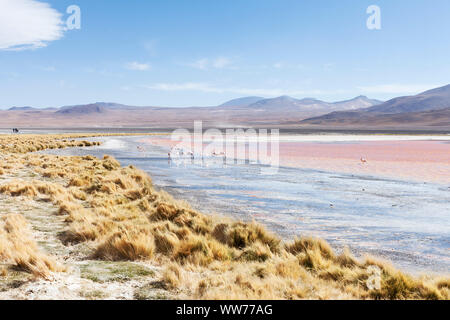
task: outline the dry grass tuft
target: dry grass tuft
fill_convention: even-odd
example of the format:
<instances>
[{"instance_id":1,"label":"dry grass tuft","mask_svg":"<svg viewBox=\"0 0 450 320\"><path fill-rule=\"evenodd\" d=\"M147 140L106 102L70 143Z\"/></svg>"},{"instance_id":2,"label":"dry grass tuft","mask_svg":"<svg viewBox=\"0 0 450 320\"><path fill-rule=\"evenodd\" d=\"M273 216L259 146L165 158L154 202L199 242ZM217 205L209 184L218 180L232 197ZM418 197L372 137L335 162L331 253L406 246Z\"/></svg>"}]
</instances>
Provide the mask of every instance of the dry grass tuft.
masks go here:
<instances>
[{"instance_id":1,"label":"dry grass tuft","mask_svg":"<svg viewBox=\"0 0 450 320\"><path fill-rule=\"evenodd\" d=\"M154 253L155 247L153 237L149 234L145 232L132 232L122 231L113 235L98 247L95 253L94 257L110 260L143 260L152 258Z\"/></svg>"},{"instance_id":2,"label":"dry grass tuft","mask_svg":"<svg viewBox=\"0 0 450 320\"><path fill-rule=\"evenodd\" d=\"M37 191L35 187L31 185L25 184L20 181L12 181L5 185L0 186L0 193L9 194L7 195L14 196L25 196L34 197L37 195Z\"/></svg>"},{"instance_id":3,"label":"dry grass tuft","mask_svg":"<svg viewBox=\"0 0 450 320\"><path fill-rule=\"evenodd\" d=\"M162 280L165 284L168 289L174 289L178 288L181 284L183 280L182 277L182 272L183 272L179 265L175 263L170 263L166 268L164 272L163 273Z\"/></svg>"},{"instance_id":4,"label":"dry grass tuft","mask_svg":"<svg viewBox=\"0 0 450 320\"><path fill-rule=\"evenodd\" d=\"M287 245L286 250L293 255L297 255L302 253L317 252L322 256L329 258L334 258L334 253L329 244L325 241L321 239L307 238L302 238L300 239L295 239L293 243Z\"/></svg>"},{"instance_id":5,"label":"dry grass tuft","mask_svg":"<svg viewBox=\"0 0 450 320\"><path fill-rule=\"evenodd\" d=\"M230 225L224 224L218 224L212 232L217 240L227 244L232 247L239 249L245 248L257 242L267 245L273 253L279 252L280 239L266 231L262 226L255 223L234 222Z\"/></svg>"},{"instance_id":6,"label":"dry grass tuft","mask_svg":"<svg viewBox=\"0 0 450 320\"><path fill-rule=\"evenodd\" d=\"M9 215L0 216L0 261L3 261L7 263L13 263L18 268L22 270L27 271L37 276L49 279L51 278L51 272L65 271L64 267L56 263L54 259L44 254L39 251L35 242L29 237L30 231L27 222L23 216L18 214L7 214Z\"/></svg>"},{"instance_id":7,"label":"dry grass tuft","mask_svg":"<svg viewBox=\"0 0 450 320\"><path fill-rule=\"evenodd\" d=\"M270 248L266 245L264 245L260 243L254 243L243 251L239 258L245 261L255 261L264 262L269 259L272 255Z\"/></svg>"}]
</instances>

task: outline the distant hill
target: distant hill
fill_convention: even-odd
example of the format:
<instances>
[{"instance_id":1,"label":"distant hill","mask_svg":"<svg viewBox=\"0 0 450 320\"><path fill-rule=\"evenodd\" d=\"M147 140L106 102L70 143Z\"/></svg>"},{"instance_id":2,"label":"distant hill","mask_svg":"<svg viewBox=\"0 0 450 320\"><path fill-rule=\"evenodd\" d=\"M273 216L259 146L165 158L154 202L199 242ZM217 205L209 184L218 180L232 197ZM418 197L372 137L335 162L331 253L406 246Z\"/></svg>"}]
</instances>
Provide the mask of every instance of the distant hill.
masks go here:
<instances>
[{"instance_id":1,"label":"distant hill","mask_svg":"<svg viewBox=\"0 0 450 320\"><path fill-rule=\"evenodd\" d=\"M96 105L103 108L109 109L128 110L142 108L142 107L135 106L131 106L122 104L107 102L96 102L95 105Z\"/></svg>"},{"instance_id":2,"label":"distant hill","mask_svg":"<svg viewBox=\"0 0 450 320\"><path fill-rule=\"evenodd\" d=\"M414 96L401 97L390 100L380 105L368 109L367 112L378 113L389 113L418 112L422 111L444 109L450 107L450 85L449 85L427 91Z\"/></svg>"},{"instance_id":3,"label":"distant hill","mask_svg":"<svg viewBox=\"0 0 450 320\"><path fill-rule=\"evenodd\" d=\"M248 106L251 108L257 108L266 110L270 109L274 109L286 111L286 110L308 112L313 112L324 113L339 110L350 110L359 108L368 107L381 103L381 101L370 99L364 96L360 96L349 100L336 102L331 103L312 98L297 99L289 96L282 96L274 98L261 100Z\"/></svg>"},{"instance_id":4,"label":"distant hill","mask_svg":"<svg viewBox=\"0 0 450 320\"><path fill-rule=\"evenodd\" d=\"M25 106L23 107L12 107L7 110L12 111L21 111L30 110L34 110L34 108L29 106Z\"/></svg>"},{"instance_id":5,"label":"distant hill","mask_svg":"<svg viewBox=\"0 0 450 320\"><path fill-rule=\"evenodd\" d=\"M273 98L251 97L244 97L228 101L218 107L248 107L254 109L260 109L269 110L280 109L284 110L289 109L300 111L325 110L325 111L344 110L354 109L368 107L382 103L382 101L371 99L364 96L360 96L349 100L330 103L312 98L297 99L287 95Z\"/></svg>"},{"instance_id":6,"label":"distant hill","mask_svg":"<svg viewBox=\"0 0 450 320\"><path fill-rule=\"evenodd\" d=\"M444 109L432 110L417 112L409 112L377 116L370 120L373 123L381 125L390 124L394 125L397 124L407 125L414 124L424 126L433 126L446 127L450 128L450 108L446 108Z\"/></svg>"},{"instance_id":7,"label":"distant hill","mask_svg":"<svg viewBox=\"0 0 450 320\"><path fill-rule=\"evenodd\" d=\"M290 109L294 108L298 110L299 108L304 110L307 106L309 108L315 106L318 108L323 108L327 103L312 98L298 99L288 96L281 96L279 97L261 100L249 105L250 108L273 109Z\"/></svg>"},{"instance_id":8,"label":"distant hill","mask_svg":"<svg viewBox=\"0 0 450 320\"><path fill-rule=\"evenodd\" d=\"M264 97L252 96L248 96L250 97L244 97L231 100L224 103L220 105L220 107L237 106L247 106L256 102L264 99Z\"/></svg>"},{"instance_id":9,"label":"distant hill","mask_svg":"<svg viewBox=\"0 0 450 320\"><path fill-rule=\"evenodd\" d=\"M106 113L108 109L104 106L97 104L87 104L89 105L85 105L69 106L63 107L56 111L56 114L69 115L83 115L97 113Z\"/></svg>"},{"instance_id":10,"label":"distant hill","mask_svg":"<svg viewBox=\"0 0 450 320\"><path fill-rule=\"evenodd\" d=\"M341 113L345 114L345 118L341 117L337 118L334 115L338 112L319 117L308 119L300 122L301 125L311 125L323 128L331 128L335 127L344 128L363 128L367 129L372 128L412 128L410 129L427 127L430 128L437 127L450 129L450 108L433 110L417 112L407 112L391 114L368 114L364 116L360 116L357 112L350 111Z\"/></svg>"},{"instance_id":11,"label":"distant hill","mask_svg":"<svg viewBox=\"0 0 450 320\"><path fill-rule=\"evenodd\" d=\"M358 97L348 100L332 103L338 107L338 109L344 110L344 109L348 110L362 108L374 106L384 103L382 101L374 99L369 99L368 97L364 96L358 96Z\"/></svg>"},{"instance_id":12,"label":"distant hill","mask_svg":"<svg viewBox=\"0 0 450 320\"><path fill-rule=\"evenodd\" d=\"M447 112L434 112L450 108L450 85L446 86L434 89L412 96L408 96L395 98L383 103L366 108L351 110L333 112L323 115L303 120L300 124L325 125L345 125L358 124L379 125L383 123L393 124L397 122L402 123L409 120L415 123L420 123L420 117L426 117L426 123L430 123L431 118L439 116L447 117ZM448 120L443 119L443 124Z\"/></svg>"}]
</instances>

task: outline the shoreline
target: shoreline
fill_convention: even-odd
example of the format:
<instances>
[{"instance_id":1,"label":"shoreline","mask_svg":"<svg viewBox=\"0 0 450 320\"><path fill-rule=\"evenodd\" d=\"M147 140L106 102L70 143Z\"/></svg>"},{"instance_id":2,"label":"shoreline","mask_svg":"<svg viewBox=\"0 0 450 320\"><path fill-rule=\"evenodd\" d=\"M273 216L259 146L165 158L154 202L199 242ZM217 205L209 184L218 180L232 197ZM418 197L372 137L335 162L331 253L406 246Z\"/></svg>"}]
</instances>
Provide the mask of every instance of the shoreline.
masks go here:
<instances>
[{"instance_id":1,"label":"shoreline","mask_svg":"<svg viewBox=\"0 0 450 320\"><path fill-rule=\"evenodd\" d=\"M384 263L376 261L371 258L361 261L355 260L348 251L337 256L323 240L301 239L286 244L257 225L221 219L194 211L186 203L175 200L163 191L155 191L147 175L132 167L123 168L112 157L98 158L2 153L2 162L8 163L0 177L13 176L0 184L2 194L35 202L39 198L46 198L64 218L65 231L65 246L87 250L90 262L140 261L153 271L158 270L160 279L160 287L170 295L204 299L255 298L282 299L297 298L333 298L352 299L389 298L393 299L410 298L448 298L449 290L447 279L417 279L406 275ZM359 282L369 277L368 266L376 266L382 270L383 287L379 290L371 290ZM22 162L22 168L14 168L13 164L19 157ZM72 257L77 263L85 261L86 257ZM402 284L403 289L398 292L397 284ZM243 279L253 279L250 283ZM37 141L43 137L34 137Z\"/></svg>"}]
</instances>

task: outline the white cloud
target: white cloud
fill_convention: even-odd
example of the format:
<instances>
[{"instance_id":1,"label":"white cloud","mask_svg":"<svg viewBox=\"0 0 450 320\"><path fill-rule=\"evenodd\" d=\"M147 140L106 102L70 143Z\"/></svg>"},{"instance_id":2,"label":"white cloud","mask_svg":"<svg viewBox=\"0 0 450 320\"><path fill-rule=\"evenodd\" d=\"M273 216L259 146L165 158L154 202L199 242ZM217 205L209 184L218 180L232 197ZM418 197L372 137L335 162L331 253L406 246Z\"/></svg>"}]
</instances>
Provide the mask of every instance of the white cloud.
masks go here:
<instances>
[{"instance_id":1,"label":"white cloud","mask_svg":"<svg viewBox=\"0 0 450 320\"><path fill-rule=\"evenodd\" d=\"M368 94L374 93L395 94L417 94L440 86L442 85L430 84L384 84L382 85L362 86L357 88L361 91Z\"/></svg>"},{"instance_id":2,"label":"white cloud","mask_svg":"<svg viewBox=\"0 0 450 320\"><path fill-rule=\"evenodd\" d=\"M207 69L209 64L209 60L207 59L201 59L187 65L192 67L203 70L205 70Z\"/></svg>"},{"instance_id":3,"label":"white cloud","mask_svg":"<svg viewBox=\"0 0 450 320\"><path fill-rule=\"evenodd\" d=\"M323 69L326 71L329 71L333 69L335 65L334 63L326 63L323 65Z\"/></svg>"},{"instance_id":4,"label":"white cloud","mask_svg":"<svg viewBox=\"0 0 450 320\"><path fill-rule=\"evenodd\" d=\"M221 94L225 93L229 93L252 96L253 95L260 95L270 97L275 97L284 95L303 96L333 94L340 94L345 93L345 91L339 90L333 91L311 90L307 91L299 90L289 90L274 88L269 89L265 88L252 88L230 87L220 87L205 83L188 82L184 83L161 83L144 86L143 87L148 89L162 91L195 91L207 93L217 93Z\"/></svg>"},{"instance_id":5,"label":"white cloud","mask_svg":"<svg viewBox=\"0 0 450 320\"><path fill-rule=\"evenodd\" d=\"M198 69L202 70L213 69L222 69L233 66L232 65L232 60L226 57L220 57L212 59L204 58L203 58L187 64L189 66Z\"/></svg>"},{"instance_id":6,"label":"white cloud","mask_svg":"<svg viewBox=\"0 0 450 320\"><path fill-rule=\"evenodd\" d=\"M273 64L273 67L279 69L279 68L283 68L284 66L285 65L281 62L277 62Z\"/></svg>"},{"instance_id":7,"label":"white cloud","mask_svg":"<svg viewBox=\"0 0 450 320\"><path fill-rule=\"evenodd\" d=\"M64 27L61 19L62 15L48 4L34 0L0 0L0 50L23 50L40 48L47 46L48 42L57 40L63 37Z\"/></svg>"},{"instance_id":8,"label":"white cloud","mask_svg":"<svg viewBox=\"0 0 450 320\"><path fill-rule=\"evenodd\" d=\"M223 89L218 88L210 86L211 85L204 83L200 83L189 82L185 83L160 83L148 86L143 86L146 88L154 90L165 91L196 91L207 92L222 93Z\"/></svg>"},{"instance_id":9,"label":"white cloud","mask_svg":"<svg viewBox=\"0 0 450 320\"><path fill-rule=\"evenodd\" d=\"M133 62L128 62L125 67L130 70L143 71L149 70L150 69L150 65L145 63Z\"/></svg>"},{"instance_id":10,"label":"white cloud","mask_svg":"<svg viewBox=\"0 0 450 320\"><path fill-rule=\"evenodd\" d=\"M10 80L11 79L17 78L21 76L19 73L15 72L1 72L0 74L7 76Z\"/></svg>"},{"instance_id":11,"label":"white cloud","mask_svg":"<svg viewBox=\"0 0 450 320\"><path fill-rule=\"evenodd\" d=\"M304 69L304 65L296 63L291 63L283 61L277 61L271 65L272 68L277 69ZM263 68L267 68L267 66L263 66Z\"/></svg>"},{"instance_id":12,"label":"white cloud","mask_svg":"<svg viewBox=\"0 0 450 320\"><path fill-rule=\"evenodd\" d=\"M55 72L56 70L57 69L53 66L38 66L37 68L42 71L51 72Z\"/></svg>"},{"instance_id":13,"label":"white cloud","mask_svg":"<svg viewBox=\"0 0 450 320\"><path fill-rule=\"evenodd\" d=\"M148 40L143 43L143 46L147 53L151 56L156 56L157 54L157 44L159 42L155 39L151 39L153 40Z\"/></svg>"},{"instance_id":14,"label":"white cloud","mask_svg":"<svg viewBox=\"0 0 450 320\"><path fill-rule=\"evenodd\" d=\"M126 86L121 86L120 89L124 91L131 91L132 89L132 87L125 85Z\"/></svg>"},{"instance_id":15,"label":"white cloud","mask_svg":"<svg viewBox=\"0 0 450 320\"><path fill-rule=\"evenodd\" d=\"M232 64L231 60L225 57L219 57L212 61L212 65L214 68L221 69L229 66Z\"/></svg>"}]
</instances>

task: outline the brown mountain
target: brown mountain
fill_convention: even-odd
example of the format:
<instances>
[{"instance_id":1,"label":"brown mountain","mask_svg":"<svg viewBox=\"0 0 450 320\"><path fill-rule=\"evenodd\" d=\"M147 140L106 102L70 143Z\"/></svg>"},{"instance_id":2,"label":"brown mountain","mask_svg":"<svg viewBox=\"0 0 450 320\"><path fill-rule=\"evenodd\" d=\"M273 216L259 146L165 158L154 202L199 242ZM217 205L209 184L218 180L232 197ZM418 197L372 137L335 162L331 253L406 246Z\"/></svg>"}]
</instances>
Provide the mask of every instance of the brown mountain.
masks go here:
<instances>
[{"instance_id":1,"label":"brown mountain","mask_svg":"<svg viewBox=\"0 0 450 320\"><path fill-rule=\"evenodd\" d=\"M402 126L408 125L413 126L441 126L445 127L450 120L448 111L450 107L450 85L427 91L414 96L399 97L371 107L354 110L333 112L320 116L309 118L300 122L301 125L332 126L370 126L372 127L398 124Z\"/></svg>"},{"instance_id":2,"label":"brown mountain","mask_svg":"<svg viewBox=\"0 0 450 320\"><path fill-rule=\"evenodd\" d=\"M424 92L414 96L411 96L395 98L384 103L367 109L368 112L375 113L391 113L418 112L432 110L444 109L450 107L450 85L441 87Z\"/></svg>"},{"instance_id":3,"label":"brown mountain","mask_svg":"<svg viewBox=\"0 0 450 320\"><path fill-rule=\"evenodd\" d=\"M70 106L60 108L59 110L55 112L56 114L73 115L82 115L96 113L105 113L107 112L107 108L101 105L97 104L90 104L86 105Z\"/></svg>"},{"instance_id":4,"label":"brown mountain","mask_svg":"<svg viewBox=\"0 0 450 320\"><path fill-rule=\"evenodd\" d=\"M442 109L417 112L407 112L391 114L366 114L362 116L357 112L352 111L348 112L343 112L339 117L335 117L336 112L323 116L304 120L299 123L304 127L307 126L312 126L324 128L331 128L335 127L344 128L389 128L393 129L397 128L405 129L410 128L410 129L426 127L433 128L433 127L448 130L450 130L450 108Z\"/></svg>"}]
</instances>

